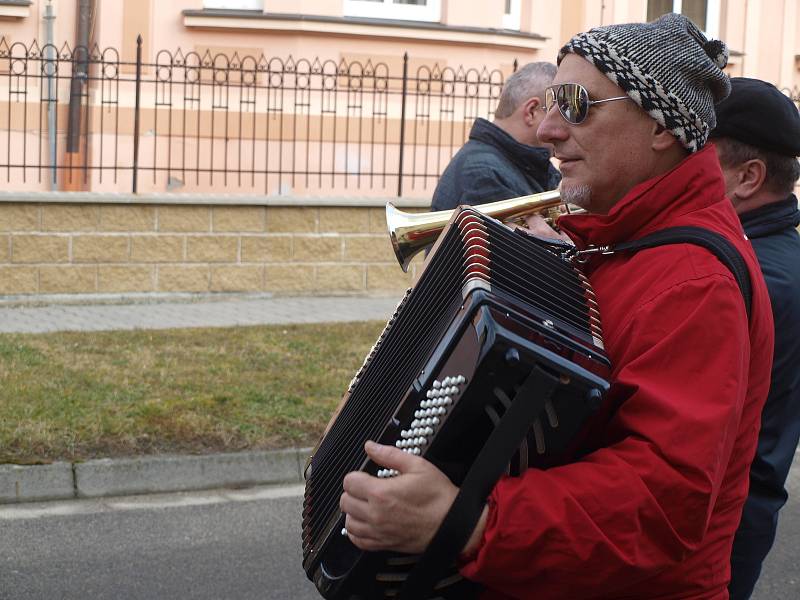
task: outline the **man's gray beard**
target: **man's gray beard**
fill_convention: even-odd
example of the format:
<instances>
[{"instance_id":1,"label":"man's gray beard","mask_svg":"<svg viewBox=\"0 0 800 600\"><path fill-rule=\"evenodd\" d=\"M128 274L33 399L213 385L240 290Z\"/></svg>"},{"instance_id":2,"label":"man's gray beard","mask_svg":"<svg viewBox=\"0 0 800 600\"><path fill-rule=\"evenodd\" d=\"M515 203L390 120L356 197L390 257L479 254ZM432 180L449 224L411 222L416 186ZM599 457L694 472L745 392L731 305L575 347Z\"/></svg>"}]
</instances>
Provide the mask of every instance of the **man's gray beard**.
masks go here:
<instances>
[{"instance_id":1,"label":"man's gray beard","mask_svg":"<svg viewBox=\"0 0 800 600\"><path fill-rule=\"evenodd\" d=\"M563 184L560 188L561 200L566 204L570 204L575 205L583 209L588 211L591 203L591 188L587 185L584 184L564 187Z\"/></svg>"}]
</instances>

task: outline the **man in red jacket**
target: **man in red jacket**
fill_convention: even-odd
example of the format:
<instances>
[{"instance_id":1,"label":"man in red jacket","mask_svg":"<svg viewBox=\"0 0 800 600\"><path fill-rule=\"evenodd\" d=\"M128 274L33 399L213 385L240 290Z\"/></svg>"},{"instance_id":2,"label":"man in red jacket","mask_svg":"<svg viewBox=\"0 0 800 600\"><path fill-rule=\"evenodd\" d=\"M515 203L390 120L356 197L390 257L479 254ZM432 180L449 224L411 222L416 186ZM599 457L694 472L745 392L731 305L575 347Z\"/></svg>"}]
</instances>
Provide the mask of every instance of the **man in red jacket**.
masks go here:
<instances>
[{"instance_id":1,"label":"man in red jacket","mask_svg":"<svg viewBox=\"0 0 800 600\"><path fill-rule=\"evenodd\" d=\"M731 272L709 250L690 244L665 245L631 254L594 255L585 266L602 314L605 346L613 366L610 390L603 401L607 421L591 438L591 451L575 463L545 470L530 469L519 477L505 477L496 485L462 555L462 574L485 586L484 598L582 599L587 598L726 599L731 545L747 490L748 466L754 454L760 411L768 390L772 347L772 322L768 296L754 254L724 193L724 182L713 146L703 148L715 120L713 104L726 96L731 86L723 71L728 53L722 42L709 42L687 18L671 13L652 23L604 26L576 36L559 53L559 69L547 98L548 113L539 130L540 139L553 145L562 170L562 196L586 208L589 214L564 217L558 223L580 249L634 240L672 226L697 226L724 236L743 256L753 285L749 320L743 296ZM375 462L400 471L400 476L381 480L359 472L346 476L341 503L349 537L359 548L417 553L427 548L459 490L440 472L424 459L369 442L366 451Z\"/></svg>"}]
</instances>

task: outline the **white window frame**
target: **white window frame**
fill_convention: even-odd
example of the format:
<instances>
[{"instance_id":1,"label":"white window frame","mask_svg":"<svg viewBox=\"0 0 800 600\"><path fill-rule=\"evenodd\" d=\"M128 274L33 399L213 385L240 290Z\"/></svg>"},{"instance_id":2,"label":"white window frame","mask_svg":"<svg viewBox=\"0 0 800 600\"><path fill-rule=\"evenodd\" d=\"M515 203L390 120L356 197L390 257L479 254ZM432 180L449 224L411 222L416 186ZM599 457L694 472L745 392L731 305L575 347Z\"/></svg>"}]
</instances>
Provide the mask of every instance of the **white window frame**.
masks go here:
<instances>
[{"instance_id":1,"label":"white window frame","mask_svg":"<svg viewBox=\"0 0 800 600\"><path fill-rule=\"evenodd\" d=\"M391 0L374 1L352 0L344 0L344 16L383 19L389 19L437 22L441 21L441 0L428 0L425 6L396 4Z\"/></svg>"},{"instance_id":2,"label":"white window frame","mask_svg":"<svg viewBox=\"0 0 800 600\"><path fill-rule=\"evenodd\" d=\"M706 30L703 32L706 37L710 39L719 39L720 11L720 0L707 0L706 23ZM682 11L683 0L673 0L672 12L680 14Z\"/></svg>"},{"instance_id":3,"label":"white window frame","mask_svg":"<svg viewBox=\"0 0 800 600\"><path fill-rule=\"evenodd\" d=\"M207 9L249 10L253 10L264 11L264 0L203 0L203 7Z\"/></svg>"},{"instance_id":4,"label":"white window frame","mask_svg":"<svg viewBox=\"0 0 800 600\"><path fill-rule=\"evenodd\" d=\"M521 27L521 0L510 0L510 13L504 13L502 24L504 29L518 31Z\"/></svg>"}]
</instances>

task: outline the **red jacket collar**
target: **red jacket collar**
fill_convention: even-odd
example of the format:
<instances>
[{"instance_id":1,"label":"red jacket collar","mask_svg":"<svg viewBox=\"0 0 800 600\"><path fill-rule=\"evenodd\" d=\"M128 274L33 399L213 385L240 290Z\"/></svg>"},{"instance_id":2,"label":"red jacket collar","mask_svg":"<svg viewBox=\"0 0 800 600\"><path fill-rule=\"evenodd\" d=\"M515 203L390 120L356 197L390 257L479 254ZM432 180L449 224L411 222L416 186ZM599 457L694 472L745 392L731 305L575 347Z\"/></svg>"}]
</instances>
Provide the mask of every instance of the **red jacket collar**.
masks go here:
<instances>
[{"instance_id":1,"label":"red jacket collar","mask_svg":"<svg viewBox=\"0 0 800 600\"><path fill-rule=\"evenodd\" d=\"M710 143L706 148L689 156L670 171L635 186L605 215L591 214L565 216L559 219L559 227L572 237L578 247L582 248L588 245L604 245L633 240L663 228L665 223L675 224L676 218L707 207L725 199L724 181L715 148Z\"/></svg>"}]
</instances>

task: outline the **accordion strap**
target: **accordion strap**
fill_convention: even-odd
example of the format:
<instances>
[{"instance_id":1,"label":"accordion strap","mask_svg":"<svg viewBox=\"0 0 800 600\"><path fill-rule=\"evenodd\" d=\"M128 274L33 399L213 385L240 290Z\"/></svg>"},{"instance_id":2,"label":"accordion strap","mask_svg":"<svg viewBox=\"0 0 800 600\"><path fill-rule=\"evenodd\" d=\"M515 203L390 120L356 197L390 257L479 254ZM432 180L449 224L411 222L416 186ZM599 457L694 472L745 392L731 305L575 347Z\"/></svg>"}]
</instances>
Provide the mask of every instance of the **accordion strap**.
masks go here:
<instances>
[{"instance_id":1,"label":"accordion strap","mask_svg":"<svg viewBox=\"0 0 800 600\"><path fill-rule=\"evenodd\" d=\"M583 250L570 250L565 253L567 259L580 263L585 261L587 256L594 254L609 255L621 252L632 252L669 244L687 243L703 247L711 252L727 267L734 277L740 289L744 302L749 321L751 310L752 285L748 269L743 257L734 245L720 234L705 228L693 226L677 226L660 230L637 240L605 246L591 246Z\"/></svg>"},{"instance_id":2,"label":"accordion strap","mask_svg":"<svg viewBox=\"0 0 800 600\"><path fill-rule=\"evenodd\" d=\"M538 366L534 367L517 392L510 405L489 437L470 468L449 511L425 552L404 583L398 596L399 600L419 600L427 597L435 585L445 574L465 545L480 517L488 495L504 471L508 461L525 437L531 424L553 394L560 383L558 378L546 372Z\"/></svg>"},{"instance_id":3,"label":"accordion strap","mask_svg":"<svg viewBox=\"0 0 800 600\"><path fill-rule=\"evenodd\" d=\"M637 240L616 245L615 251L635 251L662 245L680 243L687 243L697 245L705 248L714 254L731 272L740 288L749 320L751 311L752 286L748 270L744 259L737 249L723 236L711 230L699 227L689 226L678 226L661 230Z\"/></svg>"}]
</instances>

